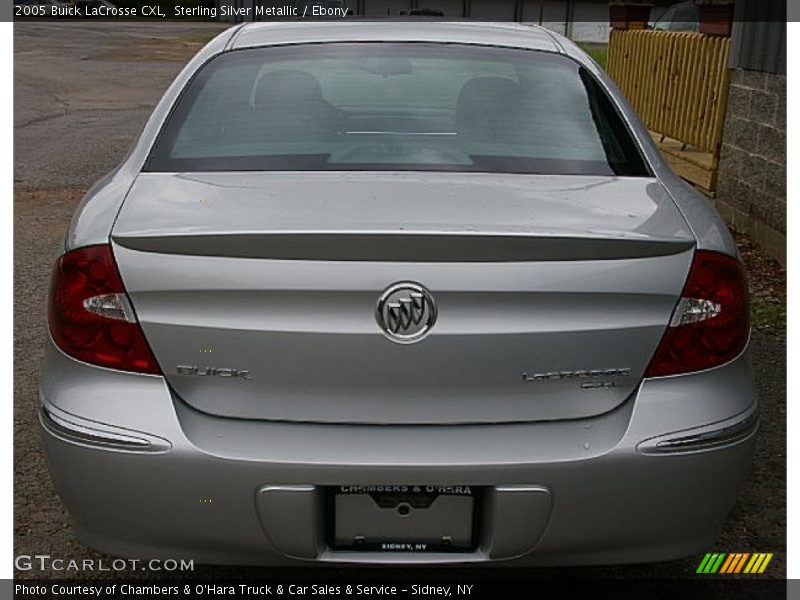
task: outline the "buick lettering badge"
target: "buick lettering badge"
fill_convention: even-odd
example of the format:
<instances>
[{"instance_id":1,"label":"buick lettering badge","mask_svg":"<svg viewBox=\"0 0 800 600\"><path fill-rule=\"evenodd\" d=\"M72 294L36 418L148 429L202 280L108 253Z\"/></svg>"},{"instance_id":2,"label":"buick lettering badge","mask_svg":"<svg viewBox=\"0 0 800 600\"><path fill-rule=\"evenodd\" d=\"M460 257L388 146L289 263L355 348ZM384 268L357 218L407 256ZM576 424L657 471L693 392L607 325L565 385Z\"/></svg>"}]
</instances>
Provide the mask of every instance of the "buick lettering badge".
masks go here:
<instances>
[{"instance_id":1,"label":"buick lettering badge","mask_svg":"<svg viewBox=\"0 0 800 600\"><path fill-rule=\"evenodd\" d=\"M437 316L436 307L431 293L421 285L410 282L401 282L392 285L381 294L376 306L376 320L385 336L394 342L406 344L417 342L426 337L435 323Z\"/></svg>"}]
</instances>

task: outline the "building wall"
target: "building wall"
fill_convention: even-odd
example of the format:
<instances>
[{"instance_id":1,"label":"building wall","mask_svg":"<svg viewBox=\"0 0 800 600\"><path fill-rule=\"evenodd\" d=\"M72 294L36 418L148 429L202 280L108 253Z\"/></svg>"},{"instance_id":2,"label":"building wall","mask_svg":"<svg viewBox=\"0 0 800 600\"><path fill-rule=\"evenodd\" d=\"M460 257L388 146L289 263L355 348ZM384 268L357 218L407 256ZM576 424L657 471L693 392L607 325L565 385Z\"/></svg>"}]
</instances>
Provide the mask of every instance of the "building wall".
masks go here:
<instances>
[{"instance_id":1,"label":"building wall","mask_svg":"<svg viewBox=\"0 0 800 600\"><path fill-rule=\"evenodd\" d=\"M732 37L731 82L720 160L716 204L719 211L736 228L750 233L765 251L785 265L786 251L786 3L775 0L738 0L735 9Z\"/></svg>"},{"instance_id":2,"label":"building wall","mask_svg":"<svg viewBox=\"0 0 800 600\"><path fill-rule=\"evenodd\" d=\"M564 35L577 42L608 43L610 31L608 4L604 3L581 1L553 0L547 0L543 2L539 0L521 0L521 21L528 23L538 23L541 15L543 26ZM486 3L492 4L490 0Z\"/></svg>"},{"instance_id":3,"label":"building wall","mask_svg":"<svg viewBox=\"0 0 800 600\"><path fill-rule=\"evenodd\" d=\"M716 202L719 212L737 229L751 233L767 253L785 264L786 222L786 75L739 68L731 70L731 84L720 161Z\"/></svg>"},{"instance_id":4,"label":"building wall","mask_svg":"<svg viewBox=\"0 0 800 600\"><path fill-rule=\"evenodd\" d=\"M786 50L786 3L781 0L736 0L732 38L732 66L746 69L785 74L787 57Z\"/></svg>"}]
</instances>

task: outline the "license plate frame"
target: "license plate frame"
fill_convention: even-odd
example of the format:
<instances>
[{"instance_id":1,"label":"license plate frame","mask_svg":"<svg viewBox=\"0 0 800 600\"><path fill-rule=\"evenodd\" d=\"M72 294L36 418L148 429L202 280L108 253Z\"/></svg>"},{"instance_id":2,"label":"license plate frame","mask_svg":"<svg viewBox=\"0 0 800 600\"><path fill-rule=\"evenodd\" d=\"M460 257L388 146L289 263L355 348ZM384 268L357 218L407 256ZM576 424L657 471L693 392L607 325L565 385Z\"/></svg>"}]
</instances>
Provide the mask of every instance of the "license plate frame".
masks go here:
<instances>
[{"instance_id":1,"label":"license plate frame","mask_svg":"<svg viewBox=\"0 0 800 600\"><path fill-rule=\"evenodd\" d=\"M335 551L427 553L474 552L477 548L483 489L477 486L403 485L343 485L326 487L326 534L328 547Z\"/></svg>"}]
</instances>

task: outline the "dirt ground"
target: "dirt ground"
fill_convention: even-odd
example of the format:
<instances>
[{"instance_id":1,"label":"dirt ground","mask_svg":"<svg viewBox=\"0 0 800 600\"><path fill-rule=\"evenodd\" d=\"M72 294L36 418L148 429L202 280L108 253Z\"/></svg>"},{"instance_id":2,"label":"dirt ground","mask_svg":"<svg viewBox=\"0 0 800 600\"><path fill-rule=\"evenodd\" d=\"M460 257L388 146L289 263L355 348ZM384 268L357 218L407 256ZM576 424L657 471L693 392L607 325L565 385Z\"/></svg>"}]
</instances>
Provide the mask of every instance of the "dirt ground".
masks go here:
<instances>
[{"instance_id":1,"label":"dirt ground","mask_svg":"<svg viewBox=\"0 0 800 600\"><path fill-rule=\"evenodd\" d=\"M117 164L143 124L153 103L201 42L223 28L216 24L174 23L89 24L85 23L16 23L15 28L15 81L14 310L15 321L14 408L15 473L14 478L15 554L45 554L66 559L100 557L74 539L68 517L50 481L42 453L36 421L36 395L45 334L45 299L51 263L74 208L89 185ZM758 253L746 237L738 237L749 265L755 293L754 312L757 316L752 345L761 409L761 427L752 473L716 544L709 551L755 551L776 553L766 575L785 578L786 456L785 272ZM515 573L504 569L502 576L657 578L692 577L702 555L679 561L598 569L550 569ZM191 576L261 577L281 574L276 570L201 566ZM92 575L87 573L58 573L34 570L17 572L15 576L35 578ZM414 569L385 571L387 576L414 576ZM334 569L327 575L359 573L351 570ZM447 574L445 569L425 571L426 576ZM293 577L308 576L311 572L289 571ZM137 578L137 572L121 574Z\"/></svg>"}]
</instances>

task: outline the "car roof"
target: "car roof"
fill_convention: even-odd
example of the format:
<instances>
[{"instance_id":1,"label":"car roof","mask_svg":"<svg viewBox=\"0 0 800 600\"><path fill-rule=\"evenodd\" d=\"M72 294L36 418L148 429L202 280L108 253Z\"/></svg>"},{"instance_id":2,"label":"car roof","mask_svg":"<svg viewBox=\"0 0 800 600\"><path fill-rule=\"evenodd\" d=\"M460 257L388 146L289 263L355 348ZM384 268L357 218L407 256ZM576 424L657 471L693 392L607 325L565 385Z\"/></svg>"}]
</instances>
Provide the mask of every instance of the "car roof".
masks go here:
<instances>
[{"instance_id":1,"label":"car roof","mask_svg":"<svg viewBox=\"0 0 800 600\"><path fill-rule=\"evenodd\" d=\"M330 21L293 21L248 23L239 30L229 46L229 50L272 45L331 42L440 42L499 46L564 53L564 49L555 34L539 26L510 23L407 20L376 20L349 18Z\"/></svg>"}]
</instances>

